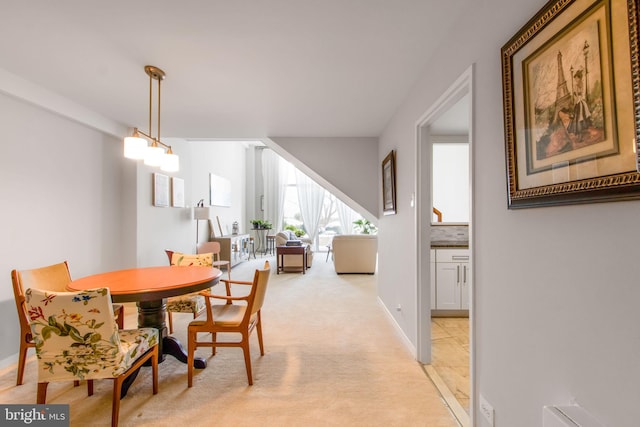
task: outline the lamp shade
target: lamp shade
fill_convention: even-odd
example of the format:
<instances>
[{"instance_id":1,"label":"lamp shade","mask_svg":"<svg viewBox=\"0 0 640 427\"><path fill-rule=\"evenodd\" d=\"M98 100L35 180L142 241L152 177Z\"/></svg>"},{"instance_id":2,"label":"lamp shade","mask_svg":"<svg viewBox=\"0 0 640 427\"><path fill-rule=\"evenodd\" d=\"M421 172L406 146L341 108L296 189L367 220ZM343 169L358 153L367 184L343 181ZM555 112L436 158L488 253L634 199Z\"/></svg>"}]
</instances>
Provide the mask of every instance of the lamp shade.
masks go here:
<instances>
[{"instance_id":1,"label":"lamp shade","mask_svg":"<svg viewBox=\"0 0 640 427\"><path fill-rule=\"evenodd\" d=\"M175 172L179 171L179 156L175 154L165 153L162 160L161 170L169 172Z\"/></svg>"},{"instance_id":2,"label":"lamp shade","mask_svg":"<svg viewBox=\"0 0 640 427\"><path fill-rule=\"evenodd\" d=\"M154 146L149 146L146 150L144 158L144 164L149 166L153 166L157 167L163 165L163 159L165 152L162 147Z\"/></svg>"},{"instance_id":3,"label":"lamp shade","mask_svg":"<svg viewBox=\"0 0 640 427\"><path fill-rule=\"evenodd\" d=\"M146 151L148 147L147 142L145 139L138 137L133 136L131 137L126 137L124 140L124 157L132 159L141 159L145 158Z\"/></svg>"},{"instance_id":4,"label":"lamp shade","mask_svg":"<svg viewBox=\"0 0 640 427\"><path fill-rule=\"evenodd\" d=\"M212 218L211 215L212 213L210 207L194 207L194 219L197 220L207 220Z\"/></svg>"}]
</instances>

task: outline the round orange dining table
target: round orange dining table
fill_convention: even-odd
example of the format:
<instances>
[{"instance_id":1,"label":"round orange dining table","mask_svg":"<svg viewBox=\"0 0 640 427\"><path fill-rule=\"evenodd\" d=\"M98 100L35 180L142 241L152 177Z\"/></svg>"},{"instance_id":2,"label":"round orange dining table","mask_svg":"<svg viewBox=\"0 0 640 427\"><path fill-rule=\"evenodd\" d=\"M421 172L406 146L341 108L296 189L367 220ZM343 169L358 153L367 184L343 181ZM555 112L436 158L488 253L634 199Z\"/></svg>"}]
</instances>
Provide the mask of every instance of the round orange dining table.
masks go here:
<instances>
[{"instance_id":1,"label":"round orange dining table","mask_svg":"<svg viewBox=\"0 0 640 427\"><path fill-rule=\"evenodd\" d=\"M166 315L166 298L198 291L209 288L217 284L222 273L219 269L210 267L190 266L159 266L121 270L97 274L74 280L66 286L70 291L79 291L101 287L109 287L113 302L136 302L138 309L138 327L153 327L159 329L161 338L159 352L160 356L159 361L164 361L164 354L171 354L183 363L187 363L187 355L181 343L174 337L168 335L165 319ZM202 358L195 358L194 367L199 368L206 368L206 360Z\"/></svg>"}]
</instances>

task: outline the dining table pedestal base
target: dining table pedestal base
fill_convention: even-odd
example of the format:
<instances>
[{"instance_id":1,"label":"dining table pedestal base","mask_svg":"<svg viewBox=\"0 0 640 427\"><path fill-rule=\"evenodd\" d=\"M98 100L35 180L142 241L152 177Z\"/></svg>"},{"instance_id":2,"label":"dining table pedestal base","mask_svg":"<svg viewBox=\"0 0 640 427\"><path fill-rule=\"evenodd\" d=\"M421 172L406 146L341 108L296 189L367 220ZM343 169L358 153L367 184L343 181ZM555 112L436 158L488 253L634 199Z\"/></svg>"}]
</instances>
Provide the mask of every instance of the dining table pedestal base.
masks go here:
<instances>
[{"instance_id":1,"label":"dining table pedestal base","mask_svg":"<svg viewBox=\"0 0 640 427\"><path fill-rule=\"evenodd\" d=\"M152 327L159 330L159 334L162 338L159 343L159 363L163 362L167 354L173 356L183 363L187 363L188 355L180 341L176 338L168 334L168 329L165 322L166 316L166 299L161 300L145 301L137 301L138 313L138 327ZM205 359L201 357L194 358L194 367L198 369L206 368L207 364Z\"/></svg>"}]
</instances>

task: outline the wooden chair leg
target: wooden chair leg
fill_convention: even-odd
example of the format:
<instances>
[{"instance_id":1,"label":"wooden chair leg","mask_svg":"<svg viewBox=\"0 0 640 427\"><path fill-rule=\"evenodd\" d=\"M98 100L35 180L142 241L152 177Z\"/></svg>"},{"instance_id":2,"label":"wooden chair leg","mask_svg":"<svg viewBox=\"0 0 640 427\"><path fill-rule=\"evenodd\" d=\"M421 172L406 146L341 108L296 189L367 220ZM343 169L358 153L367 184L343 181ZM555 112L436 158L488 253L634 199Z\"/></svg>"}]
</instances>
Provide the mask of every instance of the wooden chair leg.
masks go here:
<instances>
[{"instance_id":1,"label":"wooden chair leg","mask_svg":"<svg viewBox=\"0 0 640 427\"><path fill-rule=\"evenodd\" d=\"M172 334L173 332L173 328L172 313L171 311L167 311L168 318L169 324L169 333Z\"/></svg>"},{"instance_id":2,"label":"wooden chair leg","mask_svg":"<svg viewBox=\"0 0 640 427\"><path fill-rule=\"evenodd\" d=\"M211 339L212 345L211 350L212 356L215 356L216 352L216 348L215 344L216 342L217 336L216 332L212 332L211 335Z\"/></svg>"},{"instance_id":3,"label":"wooden chair leg","mask_svg":"<svg viewBox=\"0 0 640 427\"><path fill-rule=\"evenodd\" d=\"M242 343L242 347L244 355L248 381L249 385L253 385L252 377L251 360L249 342L249 335L243 333Z\"/></svg>"},{"instance_id":4,"label":"wooden chair leg","mask_svg":"<svg viewBox=\"0 0 640 427\"><path fill-rule=\"evenodd\" d=\"M124 329L124 306L120 306L116 313L113 313L117 315L116 321L119 329Z\"/></svg>"},{"instance_id":5,"label":"wooden chair leg","mask_svg":"<svg viewBox=\"0 0 640 427\"><path fill-rule=\"evenodd\" d=\"M47 390L48 382L40 382L38 383L37 394L37 404L45 404L46 402L46 394Z\"/></svg>"},{"instance_id":6,"label":"wooden chair leg","mask_svg":"<svg viewBox=\"0 0 640 427\"><path fill-rule=\"evenodd\" d=\"M195 331L188 329L188 355L187 359L188 377L188 387L192 387L193 383L193 372L194 354L196 346L196 342L197 334Z\"/></svg>"},{"instance_id":7,"label":"wooden chair leg","mask_svg":"<svg viewBox=\"0 0 640 427\"><path fill-rule=\"evenodd\" d=\"M156 345L153 351L152 358L151 356L152 364L152 373L153 389L153 393L154 395L158 393L158 346Z\"/></svg>"},{"instance_id":8,"label":"wooden chair leg","mask_svg":"<svg viewBox=\"0 0 640 427\"><path fill-rule=\"evenodd\" d=\"M24 370L26 365L26 360L27 356L28 348L31 347L26 341L26 337L22 337L24 338L21 340L19 353L18 368L16 385L23 385Z\"/></svg>"},{"instance_id":9,"label":"wooden chair leg","mask_svg":"<svg viewBox=\"0 0 640 427\"><path fill-rule=\"evenodd\" d=\"M263 335L262 336L261 319L260 313L259 311L257 315L258 317L257 322L255 328L257 329L257 333L260 351L261 356L264 356Z\"/></svg>"},{"instance_id":10,"label":"wooden chair leg","mask_svg":"<svg viewBox=\"0 0 640 427\"><path fill-rule=\"evenodd\" d=\"M121 375L114 379L113 385L112 408L112 418L111 423L112 427L117 427L118 423L121 394L122 383L127 376Z\"/></svg>"}]
</instances>

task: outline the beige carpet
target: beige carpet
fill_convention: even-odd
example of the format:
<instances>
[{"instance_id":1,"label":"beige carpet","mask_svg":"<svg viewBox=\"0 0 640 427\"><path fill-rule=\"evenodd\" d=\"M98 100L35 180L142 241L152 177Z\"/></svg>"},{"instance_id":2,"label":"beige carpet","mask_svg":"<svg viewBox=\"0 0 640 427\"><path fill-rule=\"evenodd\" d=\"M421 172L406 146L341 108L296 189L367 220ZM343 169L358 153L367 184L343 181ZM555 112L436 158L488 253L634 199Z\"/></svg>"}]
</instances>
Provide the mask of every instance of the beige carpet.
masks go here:
<instances>
[{"instance_id":1,"label":"beige carpet","mask_svg":"<svg viewBox=\"0 0 640 427\"><path fill-rule=\"evenodd\" d=\"M376 275L336 275L331 261L325 263L325 254L317 254L312 267L305 276L299 273L275 274L275 257L270 257L273 271L263 312L265 356L260 357L255 333L252 338L254 386L247 385L242 353L239 348L220 348L216 356L211 358L209 349L200 349L198 354L208 358L208 368L196 371L193 388L187 388L186 366L170 356L159 366L159 394L152 396L149 368L144 368L121 403L120 426L425 426L434 427L458 425L425 373L400 342L376 298ZM109 425L112 381L97 381L94 397L86 397L86 386L74 388L68 383L53 383L49 386L48 403L71 403L71 426ZM0 372L0 403L36 403L36 363L33 357L27 366L24 386L15 387L15 367ZM240 264L232 270L232 278L240 280L251 280L254 269L265 260L259 258ZM176 336L186 344L186 325L191 317L187 315L175 315ZM134 327L136 319L135 307L127 306L126 327Z\"/></svg>"}]
</instances>

